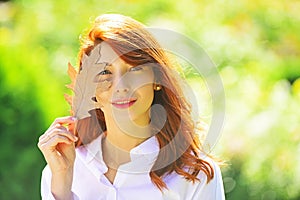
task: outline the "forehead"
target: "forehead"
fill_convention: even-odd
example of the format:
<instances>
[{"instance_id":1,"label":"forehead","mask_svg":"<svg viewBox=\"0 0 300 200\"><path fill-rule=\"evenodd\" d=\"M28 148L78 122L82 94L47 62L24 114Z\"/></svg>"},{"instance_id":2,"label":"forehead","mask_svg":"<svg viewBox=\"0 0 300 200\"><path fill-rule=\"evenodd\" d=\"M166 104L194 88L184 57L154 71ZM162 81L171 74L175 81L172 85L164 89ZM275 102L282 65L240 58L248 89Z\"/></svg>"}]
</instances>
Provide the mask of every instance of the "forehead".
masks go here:
<instances>
[{"instance_id":1,"label":"forehead","mask_svg":"<svg viewBox=\"0 0 300 200\"><path fill-rule=\"evenodd\" d=\"M112 49L108 43L103 41L95 47L96 51L97 53L98 51L98 56L90 56L93 57L98 57L96 63L112 63L118 59L119 57L116 52Z\"/></svg>"}]
</instances>

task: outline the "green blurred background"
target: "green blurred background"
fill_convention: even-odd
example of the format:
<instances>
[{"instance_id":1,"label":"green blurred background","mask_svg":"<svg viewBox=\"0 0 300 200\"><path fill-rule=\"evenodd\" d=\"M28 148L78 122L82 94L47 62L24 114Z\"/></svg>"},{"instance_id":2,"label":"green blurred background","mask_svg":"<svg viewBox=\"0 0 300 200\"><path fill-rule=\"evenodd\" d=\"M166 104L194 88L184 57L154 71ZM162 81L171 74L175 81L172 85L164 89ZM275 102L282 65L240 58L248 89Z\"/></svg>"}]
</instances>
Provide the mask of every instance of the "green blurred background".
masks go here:
<instances>
[{"instance_id":1,"label":"green blurred background","mask_svg":"<svg viewBox=\"0 0 300 200\"><path fill-rule=\"evenodd\" d=\"M204 48L217 66L224 84L226 96L226 118L222 134L214 153L226 161L228 165L222 169L226 195L227 199L239 200L258 199L268 200L279 199L300 199L300 42L300 2L296 0L283 1L261 0L217 0L213 1L180 0L176 1L162 0L145 1L139 0L99 1L42 0L17 0L0 2L0 134L1 138L0 167L0 199L40 199L40 175L45 162L36 145L38 138L56 117L69 114L69 107L62 96L69 91L63 86L69 82L66 71L68 60L75 65L79 45L78 38L82 32L97 15L105 13L119 13L131 16L147 25L171 29L187 35Z\"/></svg>"}]
</instances>

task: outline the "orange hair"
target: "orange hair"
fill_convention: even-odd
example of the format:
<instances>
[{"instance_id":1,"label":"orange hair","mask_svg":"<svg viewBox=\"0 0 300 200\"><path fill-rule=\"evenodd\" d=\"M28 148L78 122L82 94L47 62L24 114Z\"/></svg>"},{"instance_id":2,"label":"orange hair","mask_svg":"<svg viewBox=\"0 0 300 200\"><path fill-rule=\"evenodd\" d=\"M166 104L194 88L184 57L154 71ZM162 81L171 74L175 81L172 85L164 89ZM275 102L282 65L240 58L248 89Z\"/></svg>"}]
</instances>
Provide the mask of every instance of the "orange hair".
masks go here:
<instances>
[{"instance_id":1,"label":"orange hair","mask_svg":"<svg viewBox=\"0 0 300 200\"><path fill-rule=\"evenodd\" d=\"M162 177L175 171L178 174L183 176L189 181L199 181L197 176L201 170L207 175L207 184L214 176L214 171L211 165L200 158L201 146L191 114L191 107L184 96L178 80L173 72L173 65L166 54L154 38L145 28L142 24L131 18L126 16L115 14L106 14L97 17L93 25L86 36L82 38L82 42L79 54L79 65L81 70L81 61L83 54L89 54L92 49L102 41L107 42L118 55L126 62L132 65L138 65L148 63L153 63L157 64L153 68L156 80L162 85L162 89L154 93L153 105L160 104L166 110L167 119L161 130L155 135L159 142L160 150L158 157L150 173L151 180L161 190L166 187ZM76 127L76 134L80 137L77 146L88 143L101 134L106 130L104 115L100 108L90 111L91 117L78 120ZM161 115L154 110L151 110L151 119L154 123L154 130L162 122ZM82 135L78 135L79 131Z\"/></svg>"}]
</instances>

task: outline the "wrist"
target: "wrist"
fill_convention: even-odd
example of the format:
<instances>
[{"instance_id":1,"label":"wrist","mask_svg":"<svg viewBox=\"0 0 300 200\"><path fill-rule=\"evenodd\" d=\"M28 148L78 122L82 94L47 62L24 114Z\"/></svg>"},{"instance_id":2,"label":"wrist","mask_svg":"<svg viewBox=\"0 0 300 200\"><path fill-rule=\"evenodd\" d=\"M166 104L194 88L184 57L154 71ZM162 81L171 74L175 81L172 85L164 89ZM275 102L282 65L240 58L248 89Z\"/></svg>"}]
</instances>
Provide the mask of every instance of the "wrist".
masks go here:
<instances>
[{"instance_id":1,"label":"wrist","mask_svg":"<svg viewBox=\"0 0 300 200\"><path fill-rule=\"evenodd\" d=\"M73 168L66 171L56 171L56 172L52 174L51 183L51 191L55 199L60 199L67 200L72 199L72 193L71 188L72 190L73 172Z\"/></svg>"}]
</instances>

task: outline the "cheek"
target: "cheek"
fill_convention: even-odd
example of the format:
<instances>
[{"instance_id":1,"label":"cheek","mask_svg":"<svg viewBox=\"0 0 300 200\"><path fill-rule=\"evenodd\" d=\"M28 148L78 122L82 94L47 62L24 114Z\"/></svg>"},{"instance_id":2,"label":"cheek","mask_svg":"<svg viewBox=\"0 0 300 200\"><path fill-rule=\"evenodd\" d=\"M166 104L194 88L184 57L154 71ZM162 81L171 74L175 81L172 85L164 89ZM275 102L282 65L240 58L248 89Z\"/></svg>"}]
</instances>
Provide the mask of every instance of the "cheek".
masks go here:
<instances>
[{"instance_id":1,"label":"cheek","mask_svg":"<svg viewBox=\"0 0 300 200\"><path fill-rule=\"evenodd\" d=\"M133 90L144 87L149 89L145 89L148 90L150 89L147 87L150 87L152 90L153 88L154 77L152 73L142 73L138 75L134 74L130 74L126 77L130 83L131 86Z\"/></svg>"},{"instance_id":2,"label":"cheek","mask_svg":"<svg viewBox=\"0 0 300 200\"><path fill-rule=\"evenodd\" d=\"M140 98L141 96L143 100L143 104L149 106L151 105L153 101L154 95L153 85L152 84L148 84L142 87L137 90L139 94Z\"/></svg>"},{"instance_id":3,"label":"cheek","mask_svg":"<svg viewBox=\"0 0 300 200\"><path fill-rule=\"evenodd\" d=\"M97 101L98 102L103 105L108 102L108 100L110 96L109 89L111 88L112 84L111 82L106 81L104 82L99 83L96 89L96 94L95 94Z\"/></svg>"},{"instance_id":4,"label":"cheek","mask_svg":"<svg viewBox=\"0 0 300 200\"><path fill-rule=\"evenodd\" d=\"M96 94L98 94L109 90L109 89L112 85L112 81L109 81L105 80L105 81L98 83L96 90Z\"/></svg>"}]
</instances>

